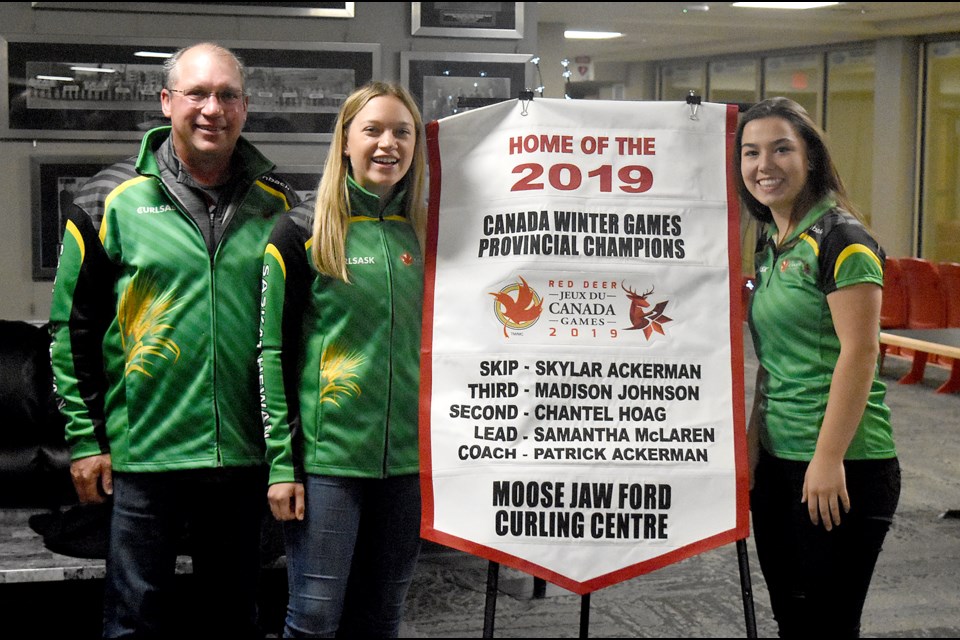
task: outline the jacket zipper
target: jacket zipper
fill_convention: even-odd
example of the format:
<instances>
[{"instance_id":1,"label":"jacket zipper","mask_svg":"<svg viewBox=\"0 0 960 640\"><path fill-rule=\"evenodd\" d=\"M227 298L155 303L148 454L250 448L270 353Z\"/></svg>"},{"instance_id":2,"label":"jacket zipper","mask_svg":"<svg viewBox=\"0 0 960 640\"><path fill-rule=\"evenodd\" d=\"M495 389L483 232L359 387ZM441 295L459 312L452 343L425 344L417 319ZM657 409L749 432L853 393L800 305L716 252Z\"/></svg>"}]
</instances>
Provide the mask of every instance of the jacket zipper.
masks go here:
<instances>
[{"instance_id":1,"label":"jacket zipper","mask_svg":"<svg viewBox=\"0 0 960 640\"><path fill-rule=\"evenodd\" d=\"M379 215L380 219L379 223L381 239L384 248L384 252L387 269L387 286L390 303L390 327L388 345L389 354L388 363L387 402L384 433L384 451L381 474L384 479L388 476L388 464L390 420L392 401L392 389L393 375L392 371L393 361L393 348L395 315L392 272L393 266L386 237L385 224L382 210Z\"/></svg>"},{"instance_id":2,"label":"jacket zipper","mask_svg":"<svg viewBox=\"0 0 960 640\"><path fill-rule=\"evenodd\" d=\"M216 466L219 468L223 466L221 439L221 430L219 410L219 396L216 391L217 377L217 369L216 328L215 279L215 250L213 246L215 215L223 209L220 201L215 210L209 213L210 229L210 240L206 245L208 249L210 272L210 302L212 357L212 386L214 397L213 407L214 411L215 432ZM192 222L199 232L201 231L194 217L189 214L180 200L167 188L162 179L157 178L159 183L166 194L177 206L179 213Z\"/></svg>"},{"instance_id":3,"label":"jacket zipper","mask_svg":"<svg viewBox=\"0 0 960 640\"><path fill-rule=\"evenodd\" d=\"M208 252L210 256L211 307L212 329L217 326L217 310L215 292L215 257L219 247L215 241L215 216L223 214L223 198L221 197L213 211L210 212L210 248ZM216 340L217 332L213 329L212 342L213 348L212 365L214 404L215 435L216 451L216 466L219 468L223 466L221 437L222 437L221 423L219 411L219 394L217 390L217 378L218 364Z\"/></svg>"}]
</instances>

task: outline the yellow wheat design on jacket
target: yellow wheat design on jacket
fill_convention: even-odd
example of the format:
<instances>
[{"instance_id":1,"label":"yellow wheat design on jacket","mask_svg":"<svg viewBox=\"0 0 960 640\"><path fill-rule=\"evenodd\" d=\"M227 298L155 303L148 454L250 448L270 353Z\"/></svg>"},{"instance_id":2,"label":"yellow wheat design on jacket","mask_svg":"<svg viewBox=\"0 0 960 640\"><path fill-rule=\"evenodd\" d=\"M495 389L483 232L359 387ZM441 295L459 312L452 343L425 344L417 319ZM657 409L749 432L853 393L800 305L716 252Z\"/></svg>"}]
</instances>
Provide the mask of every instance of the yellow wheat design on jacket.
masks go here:
<instances>
[{"instance_id":1,"label":"yellow wheat design on jacket","mask_svg":"<svg viewBox=\"0 0 960 640\"><path fill-rule=\"evenodd\" d=\"M165 322L172 310L176 308L172 291L158 293L156 283L151 278L135 278L126 288L121 296L118 309L118 321L122 346L125 354L125 376L135 371L152 378L148 368L154 365L155 358L170 359L163 353L166 351L173 355L175 363L182 352L174 340L159 335L173 327Z\"/></svg>"},{"instance_id":2,"label":"yellow wheat design on jacket","mask_svg":"<svg viewBox=\"0 0 960 640\"><path fill-rule=\"evenodd\" d=\"M326 382L320 392L321 402L330 402L339 408L341 396L348 397L361 394L361 387L353 380L358 374L354 371L366 360L364 355L353 352L346 352L333 343L323 353L320 364L321 380Z\"/></svg>"}]
</instances>

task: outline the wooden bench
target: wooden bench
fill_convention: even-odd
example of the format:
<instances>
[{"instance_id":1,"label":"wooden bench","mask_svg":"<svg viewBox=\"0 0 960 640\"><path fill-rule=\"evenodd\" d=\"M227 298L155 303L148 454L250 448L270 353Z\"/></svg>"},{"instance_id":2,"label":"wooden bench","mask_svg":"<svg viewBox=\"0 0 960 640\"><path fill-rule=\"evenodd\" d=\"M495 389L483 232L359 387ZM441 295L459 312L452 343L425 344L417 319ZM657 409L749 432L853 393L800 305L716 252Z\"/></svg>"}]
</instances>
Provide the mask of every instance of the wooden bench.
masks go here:
<instances>
[{"instance_id":1,"label":"wooden bench","mask_svg":"<svg viewBox=\"0 0 960 640\"><path fill-rule=\"evenodd\" d=\"M952 358L953 360L949 379L937 389L937 393L952 393L960 391L960 328L943 328L939 329L888 329L880 333L880 341L882 345L894 346L914 350L912 369L898 381L902 384L915 384L923 379L928 356L932 354Z\"/></svg>"}]
</instances>

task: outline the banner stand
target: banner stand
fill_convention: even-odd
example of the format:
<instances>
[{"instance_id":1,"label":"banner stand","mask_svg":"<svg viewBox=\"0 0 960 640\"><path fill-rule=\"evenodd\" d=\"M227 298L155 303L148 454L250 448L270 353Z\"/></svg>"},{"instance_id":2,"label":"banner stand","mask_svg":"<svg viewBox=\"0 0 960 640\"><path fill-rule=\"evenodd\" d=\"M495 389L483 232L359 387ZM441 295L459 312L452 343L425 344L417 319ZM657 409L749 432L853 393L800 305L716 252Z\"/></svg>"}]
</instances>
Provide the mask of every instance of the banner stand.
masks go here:
<instances>
[{"instance_id":1,"label":"banner stand","mask_svg":"<svg viewBox=\"0 0 960 640\"><path fill-rule=\"evenodd\" d=\"M496 602L498 590L499 574L499 564L493 561L489 561L488 568L485 607L483 633L482 638L493 638L495 622Z\"/></svg>"},{"instance_id":2,"label":"banner stand","mask_svg":"<svg viewBox=\"0 0 960 640\"><path fill-rule=\"evenodd\" d=\"M758 638L756 620L746 539L736 540L736 545L745 623L746 638ZM482 638L494 638L496 604L499 581L499 563L490 560L488 568L483 634ZM581 595L580 624L579 638L589 638L590 599L591 593ZM545 597L546 581L538 577L533 577L534 583L532 599L541 599Z\"/></svg>"},{"instance_id":3,"label":"banner stand","mask_svg":"<svg viewBox=\"0 0 960 640\"><path fill-rule=\"evenodd\" d=\"M746 539L736 540L736 545L740 577L747 638L757 638L757 632L751 579L749 567L749 559L747 549Z\"/></svg>"},{"instance_id":4,"label":"banner stand","mask_svg":"<svg viewBox=\"0 0 960 640\"><path fill-rule=\"evenodd\" d=\"M580 625L580 629L579 638L589 638L589 624L590 602L591 593L590 595L589 593L581 596Z\"/></svg>"}]
</instances>

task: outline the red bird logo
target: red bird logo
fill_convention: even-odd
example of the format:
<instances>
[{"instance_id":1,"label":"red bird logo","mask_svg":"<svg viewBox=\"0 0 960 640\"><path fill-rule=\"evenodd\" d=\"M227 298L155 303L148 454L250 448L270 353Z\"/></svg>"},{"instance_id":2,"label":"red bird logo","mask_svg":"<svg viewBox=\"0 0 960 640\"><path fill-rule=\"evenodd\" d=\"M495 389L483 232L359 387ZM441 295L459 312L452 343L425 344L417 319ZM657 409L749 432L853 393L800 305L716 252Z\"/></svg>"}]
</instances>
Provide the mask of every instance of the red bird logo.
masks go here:
<instances>
[{"instance_id":1,"label":"red bird logo","mask_svg":"<svg viewBox=\"0 0 960 640\"><path fill-rule=\"evenodd\" d=\"M531 326L540 318L543 301L537 293L522 277L519 277L520 283L514 283L505 287L499 292L488 294L495 298L494 311L498 319L504 326L504 336L508 338L507 329L523 330ZM515 300L511 295L515 290L517 295Z\"/></svg>"},{"instance_id":2,"label":"red bird logo","mask_svg":"<svg viewBox=\"0 0 960 640\"><path fill-rule=\"evenodd\" d=\"M654 287L642 294L638 294L621 282L621 288L627 293L631 303L629 314L631 325L628 330L642 330L648 341L654 332L665 335L662 325L673 320L662 313L669 301L658 302L651 311L645 311L652 305L646 300L648 296L654 293Z\"/></svg>"}]
</instances>

